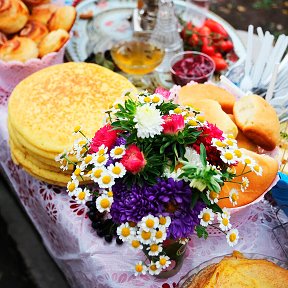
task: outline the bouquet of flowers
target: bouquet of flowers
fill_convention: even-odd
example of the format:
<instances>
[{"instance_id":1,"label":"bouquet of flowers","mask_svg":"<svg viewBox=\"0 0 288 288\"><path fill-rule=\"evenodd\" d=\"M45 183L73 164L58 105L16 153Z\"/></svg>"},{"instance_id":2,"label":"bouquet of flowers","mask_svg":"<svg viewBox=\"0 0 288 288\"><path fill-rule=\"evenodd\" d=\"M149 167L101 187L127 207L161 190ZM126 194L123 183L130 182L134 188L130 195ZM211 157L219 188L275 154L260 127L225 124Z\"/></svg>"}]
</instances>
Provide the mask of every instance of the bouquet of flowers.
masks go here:
<instances>
[{"instance_id":1,"label":"bouquet of flowers","mask_svg":"<svg viewBox=\"0 0 288 288\"><path fill-rule=\"evenodd\" d=\"M92 223L98 234L110 242L115 234L117 243L128 242L132 248L143 250L147 257L145 261L140 261L134 265L135 275L148 273L155 275L168 268L173 258L168 252L167 243L175 243L180 247L188 242L193 232L206 239L208 235L207 226L212 225L225 233L229 245L234 246L238 241L238 230L231 227L229 209L221 209L217 204L220 199L219 192L226 181L232 181L236 174L235 166L239 161L245 164L241 176L251 172L261 175L261 168L255 161L244 155L238 147L233 135L226 135L214 125L208 123L196 108L180 106L174 102L175 93L158 87L153 95L145 91L133 97L127 92L123 101L116 103L106 112L105 125L97 131L92 140L86 137L80 126L75 127L74 133L78 133L83 136L73 144L73 150L60 154L57 160L63 163L62 168L71 163L75 164L75 169L67 186L67 193L79 203L85 203L90 208ZM238 191L232 188L229 198L232 203L237 203ZM250 183L244 175L239 185L243 192ZM79 186L80 179L94 183L84 188ZM76 162L69 160L69 154L75 155Z\"/></svg>"}]
</instances>

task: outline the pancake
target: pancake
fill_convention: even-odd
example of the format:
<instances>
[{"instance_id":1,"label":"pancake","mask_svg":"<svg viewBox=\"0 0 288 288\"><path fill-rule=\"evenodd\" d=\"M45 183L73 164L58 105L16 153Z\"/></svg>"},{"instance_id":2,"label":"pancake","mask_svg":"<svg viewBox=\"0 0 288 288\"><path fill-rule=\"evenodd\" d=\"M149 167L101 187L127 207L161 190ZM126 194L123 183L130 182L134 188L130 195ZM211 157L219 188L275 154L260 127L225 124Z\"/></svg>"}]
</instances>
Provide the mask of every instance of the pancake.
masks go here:
<instances>
[{"instance_id":1,"label":"pancake","mask_svg":"<svg viewBox=\"0 0 288 288\"><path fill-rule=\"evenodd\" d=\"M93 64L71 62L63 64L52 66L39 71L24 79L21 83L16 86L9 99L8 109L9 119L12 125L20 135L40 151L46 151L57 154L61 153L64 149L70 149L75 139L79 138L79 135L71 135L75 126L81 125L83 131L89 138L93 137L102 124L103 112L112 103L121 96L124 91L128 89L137 90L126 78L103 67Z\"/></svg>"}]
</instances>

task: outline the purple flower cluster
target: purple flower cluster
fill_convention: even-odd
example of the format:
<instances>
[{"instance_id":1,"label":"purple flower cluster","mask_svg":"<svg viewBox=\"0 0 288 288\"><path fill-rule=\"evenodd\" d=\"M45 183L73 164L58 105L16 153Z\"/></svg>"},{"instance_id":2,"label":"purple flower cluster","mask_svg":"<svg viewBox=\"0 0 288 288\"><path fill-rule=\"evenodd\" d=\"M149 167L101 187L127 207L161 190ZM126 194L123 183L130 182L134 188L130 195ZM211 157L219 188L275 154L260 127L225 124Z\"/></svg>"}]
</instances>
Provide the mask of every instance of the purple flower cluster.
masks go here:
<instances>
[{"instance_id":1,"label":"purple flower cluster","mask_svg":"<svg viewBox=\"0 0 288 288\"><path fill-rule=\"evenodd\" d=\"M199 202L191 210L191 203L192 191L188 184L182 180L181 181L177 181L171 178L166 179L158 179L158 181L155 185L151 186L144 185L141 187L134 185L128 190L126 186L121 182L114 185L113 190L113 202L110 213L114 221L118 223L123 223L129 221L139 222L145 216L149 214L156 216L163 215L171 217L171 223L168 230L168 237L176 239L181 238L188 237L193 234L195 226L199 224L198 216L201 210L205 207L205 203Z\"/></svg>"}]
</instances>

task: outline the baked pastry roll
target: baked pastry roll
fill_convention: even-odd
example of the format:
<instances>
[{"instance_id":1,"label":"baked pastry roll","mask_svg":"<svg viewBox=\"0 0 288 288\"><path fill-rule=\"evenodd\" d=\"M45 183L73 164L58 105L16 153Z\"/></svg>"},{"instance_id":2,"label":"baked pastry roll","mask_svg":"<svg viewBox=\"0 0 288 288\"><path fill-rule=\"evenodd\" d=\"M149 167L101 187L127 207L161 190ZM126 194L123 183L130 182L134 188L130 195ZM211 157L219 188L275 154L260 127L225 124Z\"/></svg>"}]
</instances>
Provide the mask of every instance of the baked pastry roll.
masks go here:
<instances>
[{"instance_id":1,"label":"baked pastry roll","mask_svg":"<svg viewBox=\"0 0 288 288\"><path fill-rule=\"evenodd\" d=\"M37 43L35 44L39 44L42 39L49 33L48 28L42 23L38 21L34 20L29 20L24 27L20 32L20 36L23 37L27 37L31 39Z\"/></svg>"},{"instance_id":2,"label":"baked pastry roll","mask_svg":"<svg viewBox=\"0 0 288 288\"><path fill-rule=\"evenodd\" d=\"M40 58L49 53L59 51L63 46L69 39L70 37L68 32L62 29L59 29L55 31L52 31L45 36L39 44L38 49L39 47L39 56Z\"/></svg>"},{"instance_id":3,"label":"baked pastry roll","mask_svg":"<svg viewBox=\"0 0 288 288\"><path fill-rule=\"evenodd\" d=\"M31 14L29 18L29 19L38 21L46 25L52 16L54 12L58 9L58 6L51 4L44 4L42 5L36 6L32 8Z\"/></svg>"},{"instance_id":4,"label":"baked pastry roll","mask_svg":"<svg viewBox=\"0 0 288 288\"><path fill-rule=\"evenodd\" d=\"M0 47L6 42L7 42L8 39L7 38L5 34L1 32L0 33Z\"/></svg>"},{"instance_id":5,"label":"baked pastry roll","mask_svg":"<svg viewBox=\"0 0 288 288\"><path fill-rule=\"evenodd\" d=\"M64 6L60 8L56 10L56 11L52 16L48 23L48 27L50 31L56 30L59 29L63 29L69 32L71 29L75 21L76 17L76 11L74 7L70 6Z\"/></svg>"},{"instance_id":6,"label":"baked pastry roll","mask_svg":"<svg viewBox=\"0 0 288 288\"><path fill-rule=\"evenodd\" d=\"M29 6L35 6L43 4L48 3L51 1L49 0L23 0L23 2Z\"/></svg>"},{"instance_id":7,"label":"baked pastry roll","mask_svg":"<svg viewBox=\"0 0 288 288\"><path fill-rule=\"evenodd\" d=\"M16 0L0 0L0 31L1 31L7 34L12 34L17 32L22 29L28 20L29 14L28 8L26 6L22 1Z\"/></svg>"},{"instance_id":8,"label":"baked pastry roll","mask_svg":"<svg viewBox=\"0 0 288 288\"><path fill-rule=\"evenodd\" d=\"M32 58L37 58L38 56L38 50L37 46L35 42L29 38L25 37L17 37L17 36L3 44L0 48L0 59L6 62L15 60L19 61L24 62Z\"/></svg>"}]
</instances>

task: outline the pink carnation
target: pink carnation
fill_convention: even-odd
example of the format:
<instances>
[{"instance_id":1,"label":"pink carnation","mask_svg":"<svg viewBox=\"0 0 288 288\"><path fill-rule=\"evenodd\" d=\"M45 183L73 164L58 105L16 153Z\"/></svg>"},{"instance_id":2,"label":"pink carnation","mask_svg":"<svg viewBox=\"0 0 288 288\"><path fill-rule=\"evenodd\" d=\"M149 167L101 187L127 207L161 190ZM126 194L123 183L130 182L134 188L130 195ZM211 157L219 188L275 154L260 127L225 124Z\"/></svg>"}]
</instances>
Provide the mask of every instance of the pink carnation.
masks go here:
<instances>
[{"instance_id":1,"label":"pink carnation","mask_svg":"<svg viewBox=\"0 0 288 288\"><path fill-rule=\"evenodd\" d=\"M172 135L176 134L180 131L185 127L184 118L182 115L177 114L173 114L171 115L165 115L161 118L165 121L164 124L162 124L164 134L168 134Z\"/></svg>"},{"instance_id":2,"label":"pink carnation","mask_svg":"<svg viewBox=\"0 0 288 288\"><path fill-rule=\"evenodd\" d=\"M165 89L166 88L161 87L157 87L159 88L156 88L155 93L161 94L164 98L165 100L169 100L170 96L170 91Z\"/></svg>"}]
</instances>

